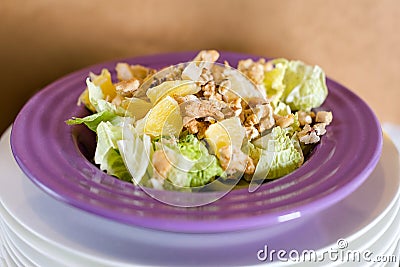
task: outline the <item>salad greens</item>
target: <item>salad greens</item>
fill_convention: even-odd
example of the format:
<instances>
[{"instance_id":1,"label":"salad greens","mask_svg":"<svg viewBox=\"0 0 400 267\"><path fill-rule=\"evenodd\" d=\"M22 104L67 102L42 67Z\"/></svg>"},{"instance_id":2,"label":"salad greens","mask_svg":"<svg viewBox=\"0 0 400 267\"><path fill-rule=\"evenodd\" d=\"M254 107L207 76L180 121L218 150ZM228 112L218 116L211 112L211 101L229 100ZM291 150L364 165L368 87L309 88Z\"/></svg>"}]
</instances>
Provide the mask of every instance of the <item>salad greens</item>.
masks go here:
<instances>
[{"instance_id":1,"label":"salad greens","mask_svg":"<svg viewBox=\"0 0 400 267\"><path fill-rule=\"evenodd\" d=\"M100 75L91 74L86 81L87 87L78 100L94 113L84 118L72 118L65 122L70 125L84 124L98 135L94 161L102 170L122 180L145 186L160 189L189 191L209 184L216 180L221 183L228 182L239 175L241 179L240 184L254 180L261 181L282 177L294 171L302 165L308 153L326 131L325 127L332 121L332 114L323 110L315 114L312 110L323 103L328 94L324 73L320 67L307 65L302 62L283 59L254 61L250 59L239 61L238 70L232 68L226 63L222 66L215 63L219 56L218 51L202 51L188 64L181 64L164 69L163 77L154 70L143 66L118 63L116 70L119 81L113 83L109 70L103 70Z\"/></svg>"}]
</instances>

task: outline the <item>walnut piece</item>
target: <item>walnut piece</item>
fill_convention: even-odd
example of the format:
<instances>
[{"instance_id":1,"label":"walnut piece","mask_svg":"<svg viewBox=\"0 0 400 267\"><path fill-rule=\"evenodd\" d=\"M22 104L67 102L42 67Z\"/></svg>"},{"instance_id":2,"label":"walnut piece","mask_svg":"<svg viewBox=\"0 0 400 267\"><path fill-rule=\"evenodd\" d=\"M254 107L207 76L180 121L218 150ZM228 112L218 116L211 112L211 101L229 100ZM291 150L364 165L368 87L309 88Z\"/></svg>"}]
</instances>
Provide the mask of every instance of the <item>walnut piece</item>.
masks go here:
<instances>
[{"instance_id":1,"label":"walnut piece","mask_svg":"<svg viewBox=\"0 0 400 267\"><path fill-rule=\"evenodd\" d=\"M250 126L245 127L246 131L246 135L247 139L252 140L258 137L259 135L259 133L256 127L252 125Z\"/></svg>"},{"instance_id":2,"label":"walnut piece","mask_svg":"<svg viewBox=\"0 0 400 267\"><path fill-rule=\"evenodd\" d=\"M290 125L294 123L294 116L293 114L289 114L285 116L274 115L276 125L282 127L280 128L285 128L290 126Z\"/></svg>"},{"instance_id":3,"label":"walnut piece","mask_svg":"<svg viewBox=\"0 0 400 267\"><path fill-rule=\"evenodd\" d=\"M317 112L315 121L318 123L326 123L324 124L328 125L332 122L333 116L332 117L332 112L322 111L318 111L320 112Z\"/></svg>"},{"instance_id":4,"label":"walnut piece","mask_svg":"<svg viewBox=\"0 0 400 267\"><path fill-rule=\"evenodd\" d=\"M215 50L201 50L194 59L193 61L204 61L212 63L219 59L219 55L220 57L219 53Z\"/></svg>"},{"instance_id":5,"label":"walnut piece","mask_svg":"<svg viewBox=\"0 0 400 267\"><path fill-rule=\"evenodd\" d=\"M325 130L326 124L327 123L318 123L314 125L313 124L313 128L318 136L321 136L325 134L326 132L326 128Z\"/></svg>"},{"instance_id":6,"label":"walnut piece","mask_svg":"<svg viewBox=\"0 0 400 267\"><path fill-rule=\"evenodd\" d=\"M299 137L300 142L303 142L305 144L311 144L316 143L320 141L320 137L317 135L315 131L311 131L309 134L305 135L300 138Z\"/></svg>"},{"instance_id":7,"label":"walnut piece","mask_svg":"<svg viewBox=\"0 0 400 267\"><path fill-rule=\"evenodd\" d=\"M199 139L203 139L205 136L205 132L211 123L207 121L198 121L195 119L193 119L189 121L183 126L187 128L189 133L192 134L197 134L197 136Z\"/></svg>"},{"instance_id":8,"label":"walnut piece","mask_svg":"<svg viewBox=\"0 0 400 267\"><path fill-rule=\"evenodd\" d=\"M259 61L255 62L251 59L246 59L248 60L243 60L239 61L238 66L238 70L244 74L256 84L262 84L264 79L264 73L268 67L267 66L265 62L265 59L260 59Z\"/></svg>"},{"instance_id":9,"label":"walnut piece","mask_svg":"<svg viewBox=\"0 0 400 267\"><path fill-rule=\"evenodd\" d=\"M301 126L303 126L307 124L311 124L312 122L312 114L313 112L298 111L298 119ZM315 117L315 114L314 115Z\"/></svg>"}]
</instances>

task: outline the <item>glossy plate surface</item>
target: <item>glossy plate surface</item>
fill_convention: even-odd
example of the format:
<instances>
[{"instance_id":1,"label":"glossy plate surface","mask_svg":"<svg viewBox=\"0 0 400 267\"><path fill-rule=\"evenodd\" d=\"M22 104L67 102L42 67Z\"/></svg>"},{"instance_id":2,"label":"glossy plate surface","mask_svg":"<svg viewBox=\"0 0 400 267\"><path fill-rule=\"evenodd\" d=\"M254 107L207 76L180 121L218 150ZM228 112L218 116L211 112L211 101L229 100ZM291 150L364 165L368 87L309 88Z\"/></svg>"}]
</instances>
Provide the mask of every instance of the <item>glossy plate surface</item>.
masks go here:
<instances>
[{"instance_id":1,"label":"glossy plate surface","mask_svg":"<svg viewBox=\"0 0 400 267\"><path fill-rule=\"evenodd\" d=\"M329 94L321 109L333 111L334 119L327 133L302 167L285 177L263 185L255 192L249 193L247 189L234 190L221 199L211 204L197 208L181 208L163 204L132 184L120 181L102 172L85 158L78 146L89 142L94 137L83 127L70 127L64 121L74 116L79 117L87 115L85 108L76 106L77 99L85 87L85 79L90 71L98 74L102 68L108 68L115 77L114 68L117 62L126 62L132 64L141 64L155 68L159 68L192 59L196 52L181 53L157 55L120 60L97 65L73 73L51 84L32 97L19 113L13 126L11 138L11 145L14 156L20 167L35 184L57 199L89 212L128 224L162 230L181 232L220 232L264 227L300 217L308 213L315 212L342 199L356 189L370 174L378 161L382 147L382 133L379 123L370 108L356 95L341 85L327 78ZM211 197L213 193L185 193L164 191L160 195L170 199L178 198ZM221 53L221 61L228 60L234 67L238 60L249 58L258 59L254 56L232 53Z\"/></svg>"},{"instance_id":2,"label":"glossy plate surface","mask_svg":"<svg viewBox=\"0 0 400 267\"><path fill-rule=\"evenodd\" d=\"M251 266L261 263L256 256L256 252L268 245L269 249L299 250L312 249L322 252L337 248L336 242L340 238L344 238L352 250L372 250L374 255L393 255L393 253L383 253L388 245L399 239L399 218L400 190L399 155L389 138L385 137L381 158L374 170L362 185L347 197L325 209L294 220L259 229L208 234L196 234L159 231L123 224L94 215L55 200L32 183L22 172L12 156L9 145L9 130L0 141L0 179L1 184L7 183L8 187L0 187L0 221L18 235L21 242L16 243L18 248L31 260L37 262L37 266L144 266ZM266 266L281 266L282 262L277 261ZM388 232L388 227L397 229L398 234ZM306 264L297 262L289 266L302 266ZM318 266L331 263L328 258L324 263L320 262ZM397 220L391 221L397 215ZM47 262L52 259L52 263Z\"/></svg>"}]
</instances>

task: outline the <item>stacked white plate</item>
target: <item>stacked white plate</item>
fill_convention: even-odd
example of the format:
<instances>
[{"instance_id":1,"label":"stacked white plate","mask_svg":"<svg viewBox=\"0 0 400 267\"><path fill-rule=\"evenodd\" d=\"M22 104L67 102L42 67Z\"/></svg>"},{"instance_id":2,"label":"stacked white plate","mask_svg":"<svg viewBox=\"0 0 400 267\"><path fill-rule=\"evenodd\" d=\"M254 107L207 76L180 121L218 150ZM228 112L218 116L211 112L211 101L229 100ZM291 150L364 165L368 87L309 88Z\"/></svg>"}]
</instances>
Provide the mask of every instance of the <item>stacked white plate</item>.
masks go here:
<instances>
[{"instance_id":1,"label":"stacked white plate","mask_svg":"<svg viewBox=\"0 0 400 267\"><path fill-rule=\"evenodd\" d=\"M51 267L64 266L93 266L194 265L234 265L305 266L398 266L400 258L400 185L399 154L389 138L385 135L382 156L375 170L361 187L343 200L322 211L317 215L282 223L279 228L211 234L186 234L158 231L121 224L83 211L56 200L35 186L23 173L15 162L10 147L9 140L10 130L3 135L0 144L0 200L0 266L47 266ZM292 241L283 248L287 253L286 258L293 258L297 255L289 249L301 243L303 247L317 248L316 253L322 261L283 262L277 260L277 253L273 262L259 260L268 255L263 250L279 238L304 231L304 239ZM185 251L189 248L203 254L204 262L197 262L190 254L184 255L178 251ZM346 258L345 252L351 251L368 256L367 262L362 256L359 261ZM232 247L243 247L243 255L231 255L229 252ZM207 261L207 253L219 253L221 257L215 257L213 262ZM342 214L336 218L332 218L331 214ZM369 200L365 201L366 194L370 196ZM184 257L179 262L176 257Z\"/></svg>"}]
</instances>

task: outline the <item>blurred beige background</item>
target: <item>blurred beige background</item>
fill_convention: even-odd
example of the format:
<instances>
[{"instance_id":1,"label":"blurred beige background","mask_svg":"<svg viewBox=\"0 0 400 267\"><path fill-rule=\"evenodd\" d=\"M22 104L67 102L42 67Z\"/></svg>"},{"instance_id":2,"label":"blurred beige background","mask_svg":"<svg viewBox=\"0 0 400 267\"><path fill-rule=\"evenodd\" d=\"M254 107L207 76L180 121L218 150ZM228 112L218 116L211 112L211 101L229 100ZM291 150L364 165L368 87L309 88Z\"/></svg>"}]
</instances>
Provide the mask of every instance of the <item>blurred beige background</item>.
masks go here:
<instances>
[{"instance_id":1,"label":"blurred beige background","mask_svg":"<svg viewBox=\"0 0 400 267\"><path fill-rule=\"evenodd\" d=\"M318 64L326 71L327 75L347 86L361 96L374 109L381 121L400 122L400 0L299 0L267 1L225 0L189 1L185 0L151 1L85 1L75 0L61 1L39 0L34 1L2 0L0 4L0 76L1 80L0 133L11 123L22 106L37 90L68 73L88 65L116 58L163 52L206 49L211 48L256 54L262 56L300 59L310 64Z\"/></svg>"}]
</instances>

